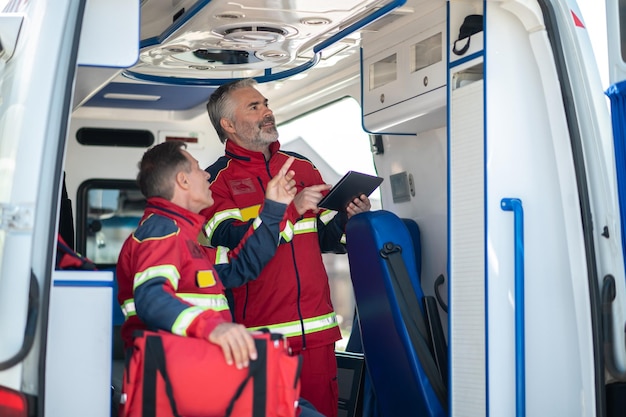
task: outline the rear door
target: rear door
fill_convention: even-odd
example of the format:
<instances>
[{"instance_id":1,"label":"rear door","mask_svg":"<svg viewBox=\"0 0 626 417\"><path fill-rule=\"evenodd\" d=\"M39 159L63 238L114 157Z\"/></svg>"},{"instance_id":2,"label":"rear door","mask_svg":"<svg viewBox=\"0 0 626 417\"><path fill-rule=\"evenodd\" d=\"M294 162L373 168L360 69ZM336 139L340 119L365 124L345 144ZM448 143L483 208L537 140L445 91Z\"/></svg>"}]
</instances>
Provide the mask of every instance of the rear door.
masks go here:
<instances>
[{"instance_id":1,"label":"rear door","mask_svg":"<svg viewBox=\"0 0 626 417\"><path fill-rule=\"evenodd\" d=\"M606 92L610 102L612 133L612 139L614 146L614 159L611 166L615 177L620 220L619 225L619 231L621 235L621 247L616 249L626 258L626 140L626 2L622 0L606 0L606 15L601 17L606 25L607 56L598 56L600 69L608 69L608 82L609 86ZM624 267L623 261L619 266L621 273L617 276L605 276L602 297L604 317L606 356L605 360L612 379L616 378L622 381L626 381L626 341L624 335L624 327L626 323L626 285L623 273Z\"/></svg>"},{"instance_id":2,"label":"rear door","mask_svg":"<svg viewBox=\"0 0 626 417\"><path fill-rule=\"evenodd\" d=\"M0 61L0 280L0 387L0 398L4 398L4 387L37 397L42 383L37 370L46 340L35 332L45 330L48 291L53 264L54 241L64 140L68 121L79 36L85 1L59 0L52 2L41 0L9 1L0 17L0 40L4 49ZM9 405L0 403L0 410L6 410Z\"/></svg>"},{"instance_id":3,"label":"rear door","mask_svg":"<svg viewBox=\"0 0 626 417\"><path fill-rule=\"evenodd\" d=\"M51 409L45 400L46 387L52 386L46 373L50 374L45 358L50 356L51 342L64 352L78 347L64 344L63 332L55 333L48 329L53 284L55 280L54 265L61 177L63 171L65 144L71 109L77 62L93 66L107 64L126 66L133 64L137 55L139 2L118 0L0 0L0 162L0 415L24 416L28 415L71 416L72 403L64 404L65 409ZM71 315L65 315L66 331L75 323ZM73 386L71 391L75 397L81 398L80 386ZM107 27L111 34L102 31Z\"/></svg>"},{"instance_id":4,"label":"rear door","mask_svg":"<svg viewBox=\"0 0 626 417\"><path fill-rule=\"evenodd\" d=\"M605 415L604 393L605 379L601 294L607 281L616 300L614 313L623 308L624 273L616 194L613 147L611 142L609 113L584 19L575 0L555 0L484 2L483 9L464 10L465 2L450 2L450 38L454 40L465 17L480 11L484 16L483 43L477 35L471 44L480 48L473 55L456 57L449 53L449 185L451 390L453 415ZM485 402L469 402L462 399L468 391ZM483 74L483 78L466 84L453 80L469 80L470 74ZM484 332L485 336L471 341L466 329L472 329L471 336ZM470 352L484 352L484 356L466 354ZM620 344L624 340L622 320Z\"/></svg>"}]
</instances>

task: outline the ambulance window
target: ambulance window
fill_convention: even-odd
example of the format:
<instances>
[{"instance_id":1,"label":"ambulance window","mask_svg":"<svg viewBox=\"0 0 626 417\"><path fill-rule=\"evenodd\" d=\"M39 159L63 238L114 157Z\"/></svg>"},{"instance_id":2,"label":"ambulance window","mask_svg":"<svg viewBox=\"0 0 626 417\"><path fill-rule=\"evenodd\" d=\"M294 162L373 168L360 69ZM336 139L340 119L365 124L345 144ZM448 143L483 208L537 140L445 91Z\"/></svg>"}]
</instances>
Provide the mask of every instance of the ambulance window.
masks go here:
<instances>
[{"instance_id":1,"label":"ambulance window","mask_svg":"<svg viewBox=\"0 0 626 417\"><path fill-rule=\"evenodd\" d=\"M321 173L325 182L334 184L349 170L358 171L372 175L376 175L371 148L369 134L363 131L361 121L361 108L355 99L347 97L283 124L278 127L282 149L296 152L310 159ZM322 254L329 278L332 301L339 320L343 339L336 344L336 350L344 350L352 327L355 309L355 305L347 255ZM370 196L373 210L381 208L381 199L379 189Z\"/></svg>"},{"instance_id":2,"label":"ambulance window","mask_svg":"<svg viewBox=\"0 0 626 417\"><path fill-rule=\"evenodd\" d=\"M134 181L116 180L89 180L82 184L78 189L77 245L79 252L83 254L101 267L105 267L115 265L123 243L137 226L145 207L145 199Z\"/></svg>"}]
</instances>

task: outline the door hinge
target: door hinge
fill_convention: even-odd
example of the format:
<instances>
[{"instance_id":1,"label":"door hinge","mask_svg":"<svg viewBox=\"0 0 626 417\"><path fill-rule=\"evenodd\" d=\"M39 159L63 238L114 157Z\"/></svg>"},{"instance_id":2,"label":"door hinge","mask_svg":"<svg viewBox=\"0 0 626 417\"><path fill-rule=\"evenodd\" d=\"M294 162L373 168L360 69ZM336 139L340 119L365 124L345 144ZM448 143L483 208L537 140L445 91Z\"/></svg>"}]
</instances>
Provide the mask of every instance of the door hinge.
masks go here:
<instances>
[{"instance_id":1,"label":"door hinge","mask_svg":"<svg viewBox=\"0 0 626 417\"><path fill-rule=\"evenodd\" d=\"M0 203L0 230L13 231L29 231L33 229L34 223L34 206L18 205Z\"/></svg>"}]
</instances>

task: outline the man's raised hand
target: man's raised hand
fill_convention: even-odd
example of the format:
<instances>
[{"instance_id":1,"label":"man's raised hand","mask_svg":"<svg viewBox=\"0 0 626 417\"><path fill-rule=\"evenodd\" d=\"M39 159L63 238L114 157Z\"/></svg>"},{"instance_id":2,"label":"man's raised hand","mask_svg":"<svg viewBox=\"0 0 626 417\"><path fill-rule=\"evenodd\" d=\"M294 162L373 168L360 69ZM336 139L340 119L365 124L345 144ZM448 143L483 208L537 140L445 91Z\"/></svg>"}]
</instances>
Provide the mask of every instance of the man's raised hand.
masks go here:
<instances>
[{"instance_id":1,"label":"man's raised hand","mask_svg":"<svg viewBox=\"0 0 626 417\"><path fill-rule=\"evenodd\" d=\"M268 182L265 197L270 200L285 204L290 204L296 194L295 179L294 181L295 172L289 169L294 160L294 157L289 157L283 165L277 175Z\"/></svg>"}]
</instances>

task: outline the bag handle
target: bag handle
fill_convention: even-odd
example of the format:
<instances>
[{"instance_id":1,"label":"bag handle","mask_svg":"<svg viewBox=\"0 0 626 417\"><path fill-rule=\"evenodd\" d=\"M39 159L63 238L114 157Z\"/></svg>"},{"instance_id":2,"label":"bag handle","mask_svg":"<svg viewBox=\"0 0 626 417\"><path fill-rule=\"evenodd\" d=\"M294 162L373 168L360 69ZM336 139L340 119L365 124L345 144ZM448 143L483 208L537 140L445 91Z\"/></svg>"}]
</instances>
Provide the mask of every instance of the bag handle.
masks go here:
<instances>
[{"instance_id":1,"label":"bag handle","mask_svg":"<svg viewBox=\"0 0 626 417\"><path fill-rule=\"evenodd\" d=\"M142 397L142 403L143 417L156 417L156 395L157 371L160 372L164 380L166 393L168 397L173 415L176 417L180 417L177 410L172 388L172 385L166 370L165 361L165 355L161 337L156 335L150 335L146 337L145 347L146 352L144 364L144 381Z\"/></svg>"},{"instance_id":2,"label":"bag handle","mask_svg":"<svg viewBox=\"0 0 626 417\"><path fill-rule=\"evenodd\" d=\"M267 340L263 339L254 339L258 356L256 360L250 362L247 376L238 387L234 395L230 401L226 411L225 417L230 417L232 413L235 404L242 394L249 380L252 379L253 383L253 412L252 417L264 417L266 410L267 386Z\"/></svg>"},{"instance_id":3,"label":"bag handle","mask_svg":"<svg viewBox=\"0 0 626 417\"><path fill-rule=\"evenodd\" d=\"M459 51L457 48L457 42L458 42L464 39L458 39L454 41L452 52L459 56L462 55L466 53L470 46L470 42L471 36L468 36L465 44Z\"/></svg>"}]
</instances>

